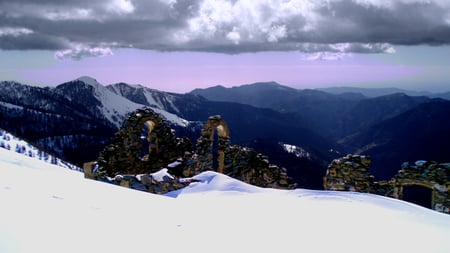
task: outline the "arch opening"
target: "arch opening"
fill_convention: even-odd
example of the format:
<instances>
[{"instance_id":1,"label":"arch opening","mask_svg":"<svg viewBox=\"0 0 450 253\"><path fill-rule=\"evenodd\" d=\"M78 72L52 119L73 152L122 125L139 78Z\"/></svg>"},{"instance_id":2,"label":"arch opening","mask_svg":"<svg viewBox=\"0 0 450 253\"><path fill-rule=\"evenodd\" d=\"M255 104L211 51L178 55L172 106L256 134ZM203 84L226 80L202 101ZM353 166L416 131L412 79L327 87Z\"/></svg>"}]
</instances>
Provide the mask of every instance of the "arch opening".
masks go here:
<instances>
[{"instance_id":1,"label":"arch opening","mask_svg":"<svg viewBox=\"0 0 450 253\"><path fill-rule=\"evenodd\" d=\"M217 131L213 130L212 136L213 138L211 146L212 158L212 163L213 161L212 168L213 170L218 171L219 169L219 136L218 129Z\"/></svg>"},{"instance_id":2,"label":"arch opening","mask_svg":"<svg viewBox=\"0 0 450 253\"><path fill-rule=\"evenodd\" d=\"M403 194L402 199L408 202L409 202L428 208L432 209L433 199L433 189L421 185L416 184L414 185L403 186Z\"/></svg>"},{"instance_id":3,"label":"arch opening","mask_svg":"<svg viewBox=\"0 0 450 253\"><path fill-rule=\"evenodd\" d=\"M142 142L142 149L139 158L144 161L147 161L152 154L158 154L159 152L159 141L155 131L154 131L157 126L156 122L155 122L151 120L146 120L142 125L140 138Z\"/></svg>"},{"instance_id":4,"label":"arch opening","mask_svg":"<svg viewBox=\"0 0 450 253\"><path fill-rule=\"evenodd\" d=\"M198 153L202 155L204 162L202 162L202 169L212 169L217 171L223 174L225 167L225 151L229 144L229 130L227 124L222 120L220 115L214 115L216 116L211 116L205 124L202 130L201 136L197 144Z\"/></svg>"}]
</instances>

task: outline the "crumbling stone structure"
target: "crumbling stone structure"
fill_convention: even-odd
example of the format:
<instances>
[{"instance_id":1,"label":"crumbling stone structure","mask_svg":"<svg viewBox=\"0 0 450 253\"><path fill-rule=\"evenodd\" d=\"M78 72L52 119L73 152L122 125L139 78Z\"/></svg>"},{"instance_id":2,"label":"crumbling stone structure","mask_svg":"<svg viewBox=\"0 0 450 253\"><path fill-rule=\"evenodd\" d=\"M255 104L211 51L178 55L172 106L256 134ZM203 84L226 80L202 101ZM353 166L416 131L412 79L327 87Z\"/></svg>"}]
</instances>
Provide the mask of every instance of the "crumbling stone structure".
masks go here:
<instances>
[{"instance_id":1,"label":"crumbling stone structure","mask_svg":"<svg viewBox=\"0 0 450 253\"><path fill-rule=\"evenodd\" d=\"M374 175L370 175L370 170L371 158L367 156L355 155L348 155L345 157L333 160L329 166L326 174L324 178L324 189L329 190L354 191L372 193L399 199L403 199L403 188L409 186L416 185L425 187L432 190L432 201L431 206L434 210L445 213L450 213L450 163L444 163L440 164L432 161L417 161L412 165L408 163L403 164L397 174L388 181L375 181Z\"/></svg>"},{"instance_id":2,"label":"crumbling stone structure","mask_svg":"<svg viewBox=\"0 0 450 253\"><path fill-rule=\"evenodd\" d=\"M159 170L169 163L183 156L186 150L192 150L192 146L189 140L177 138L174 134L173 130L167 125L162 117L149 108L144 109L139 109L131 113L124 121L121 128L116 134L111 144L106 147L100 154L98 160L98 174L103 175L107 175L113 177L119 174L132 174L151 173ZM142 132L146 132L143 136Z\"/></svg>"},{"instance_id":3,"label":"crumbling stone structure","mask_svg":"<svg viewBox=\"0 0 450 253\"><path fill-rule=\"evenodd\" d=\"M191 181L191 177L207 170L215 170L256 186L278 188L296 188L285 170L269 163L268 158L258 153L252 149L235 145L229 146L229 129L225 121L218 115L209 117L202 130L195 149L192 146L190 140L177 138L174 133L161 117L152 110L148 108L138 110L130 114L126 119L111 144L106 147L100 154L96 162L84 163L85 177L99 180L139 190L155 193L163 193L182 188ZM167 169L168 176L161 180L154 179L153 173ZM214 168L214 135L217 131L217 168Z\"/></svg>"},{"instance_id":4,"label":"crumbling stone structure","mask_svg":"<svg viewBox=\"0 0 450 253\"><path fill-rule=\"evenodd\" d=\"M286 170L270 163L268 157L261 154L250 148L229 144L230 136L230 131L226 122L222 119L220 115L210 116L203 128L200 137L197 141L196 152L189 163L193 165L186 168L183 175L187 177L192 176L207 170L216 170L216 168L213 168L215 158L213 154L216 150L213 150L214 134L217 131L217 171L250 184L263 187L278 188L295 188L296 186L292 182L291 178L287 175Z\"/></svg>"},{"instance_id":5,"label":"crumbling stone structure","mask_svg":"<svg viewBox=\"0 0 450 253\"><path fill-rule=\"evenodd\" d=\"M217 160L218 164L217 171L222 174L224 171L225 150L228 148L229 144L230 132L227 123L222 119L220 115L210 116L205 124L201 132L201 135L197 142L197 147L198 161L197 166L199 166L201 170L205 168L209 169L213 168L213 149L214 135L217 130L218 141L217 150L218 155Z\"/></svg>"}]
</instances>

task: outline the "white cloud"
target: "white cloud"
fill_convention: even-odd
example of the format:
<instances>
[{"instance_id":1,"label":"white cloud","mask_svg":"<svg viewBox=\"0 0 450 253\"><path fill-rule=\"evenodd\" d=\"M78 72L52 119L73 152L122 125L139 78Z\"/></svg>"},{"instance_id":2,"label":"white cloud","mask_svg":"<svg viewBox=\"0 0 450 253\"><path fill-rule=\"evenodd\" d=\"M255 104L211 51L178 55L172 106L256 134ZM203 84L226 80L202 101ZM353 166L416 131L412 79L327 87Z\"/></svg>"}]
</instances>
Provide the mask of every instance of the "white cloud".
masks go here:
<instances>
[{"instance_id":1,"label":"white cloud","mask_svg":"<svg viewBox=\"0 0 450 253\"><path fill-rule=\"evenodd\" d=\"M113 13L122 14L129 14L134 12L135 11L135 7L131 1L129 0L112 0L111 2L107 3L107 10L108 10Z\"/></svg>"},{"instance_id":2,"label":"white cloud","mask_svg":"<svg viewBox=\"0 0 450 253\"><path fill-rule=\"evenodd\" d=\"M341 60L348 56L348 54L346 53L340 53L322 52L316 52L318 53L313 53L306 56L303 60L312 61L330 61Z\"/></svg>"},{"instance_id":3,"label":"white cloud","mask_svg":"<svg viewBox=\"0 0 450 253\"><path fill-rule=\"evenodd\" d=\"M239 40L240 42L241 37L239 33L236 28L235 26L233 29L233 30L226 35L226 38L230 40L235 44L239 44Z\"/></svg>"},{"instance_id":4,"label":"white cloud","mask_svg":"<svg viewBox=\"0 0 450 253\"><path fill-rule=\"evenodd\" d=\"M65 10L58 10L46 11L43 15L47 17L50 20L56 21L71 20L88 20L93 18L94 17L93 13L91 9L77 8L73 8L75 9Z\"/></svg>"},{"instance_id":5,"label":"white cloud","mask_svg":"<svg viewBox=\"0 0 450 253\"><path fill-rule=\"evenodd\" d=\"M339 43L335 44L305 44L299 45L301 51L309 53L302 59L309 61L326 61L341 60L347 57L351 56L352 53L395 53L395 50L392 45L385 43Z\"/></svg>"},{"instance_id":6,"label":"white cloud","mask_svg":"<svg viewBox=\"0 0 450 253\"><path fill-rule=\"evenodd\" d=\"M33 31L27 28L19 27L20 28L14 27L0 27L0 37L7 37L5 36L18 37L24 35L32 34L33 32Z\"/></svg>"},{"instance_id":7,"label":"white cloud","mask_svg":"<svg viewBox=\"0 0 450 253\"><path fill-rule=\"evenodd\" d=\"M268 33L267 38L268 41L271 42L276 42L280 39L285 38L287 33L286 30L286 26L284 25L280 26L273 26Z\"/></svg>"},{"instance_id":8,"label":"white cloud","mask_svg":"<svg viewBox=\"0 0 450 253\"><path fill-rule=\"evenodd\" d=\"M77 45L73 47L74 48L58 51L55 54L55 58L61 60L68 59L79 60L86 57L93 57L106 56L113 55L113 54L112 50L108 47L89 47L81 45Z\"/></svg>"}]
</instances>

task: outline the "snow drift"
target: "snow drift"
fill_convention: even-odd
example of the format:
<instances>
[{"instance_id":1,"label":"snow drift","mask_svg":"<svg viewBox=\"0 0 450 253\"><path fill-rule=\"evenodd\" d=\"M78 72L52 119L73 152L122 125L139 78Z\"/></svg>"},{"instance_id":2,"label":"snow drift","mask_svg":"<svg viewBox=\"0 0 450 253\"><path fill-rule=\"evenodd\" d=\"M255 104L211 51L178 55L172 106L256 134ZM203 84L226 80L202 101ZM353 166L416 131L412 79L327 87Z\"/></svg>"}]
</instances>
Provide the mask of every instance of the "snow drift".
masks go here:
<instances>
[{"instance_id":1,"label":"snow drift","mask_svg":"<svg viewBox=\"0 0 450 253\"><path fill-rule=\"evenodd\" d=\"M200 182L191 183L187 188L161 196L124 188L83 178L82 173L53 165L0 148L0 253L21 252L211 252L390 252L450 252L450 216L402 201L369 194L323 191L315 191L299 189L291 191L259 188L211 171L205 172L194 177Z\"/></svg>"}]
</instances>

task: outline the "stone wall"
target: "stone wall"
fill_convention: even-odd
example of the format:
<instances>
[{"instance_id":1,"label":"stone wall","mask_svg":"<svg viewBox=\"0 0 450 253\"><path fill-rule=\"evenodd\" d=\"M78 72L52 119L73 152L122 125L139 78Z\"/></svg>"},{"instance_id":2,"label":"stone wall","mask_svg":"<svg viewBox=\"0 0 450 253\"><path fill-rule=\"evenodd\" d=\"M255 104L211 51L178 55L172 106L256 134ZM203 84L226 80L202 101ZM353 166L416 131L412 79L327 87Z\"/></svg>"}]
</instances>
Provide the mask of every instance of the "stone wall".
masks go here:
<instances>
[{"instance_id":1,"label":"stone wall","mask_svg":"<svg viewBox=\"0 0 450 253\"><path fill-rule=\"evenodd\" d=\"M98 174L106 176L114 176L120 174L132 174L151 173L159 170L169 163L184 155L185 151L192 150L191 140L178 138L174 134L173 130L165 123L165 120L152 110L148 108L146 109L140 109L133 112L125 119L121 127L110 144L99 154L98 163ZM150 142L151 147L145 148L145 141ZM142 130L148 128L147 136L143 135Z\"/></svg>"},{"instance_id":2,"label":"stone wall","mask_svg":"<svg viewBox=\"0 0 450 253\"><path fill-rule=\"evenodd\" d=\"M183 178L190 178L204 171L214 170L256 186L289 189L296 188L284 169L270 163L267 157L249 148L229 144L229 130L225 121L218 115L210 117L205 124L197 143L196 148L193 148L190 140L177 138L172 130L158 114L148 108L138 110L132 113L125 120L121 128L117 133L113 141L100 153L97 161L84 164L85 177L99 180L135 189L155 193L163 193L184 187L191 180ZM156 172L167 169L168 177L164 180L154 180L151 175ZM214 134L217 130L217 155L213 155ZM146 137L151 142L147 154L143 155L142 151L148 150L144 143ZM214 157L217 157L217 168L214 168ZM142 129L147 130L147 135L142 135Z\"/></svg>"},{"instance_id":3,"label":"stone wall","mask_svg":"<svg viewBox=\"0 0 450 253\"><path fill-rule=\"evenodd\" d=\"M296 185L292 183L292 179L287 174L285 169L270 163L268 157L250 148L237 145L229 145L224 148L224 165L222 173L247 183L258 186L263 187L286 189L292 189L296 187ZM196 154L197 157L193 165L188 168L184 171L184 176L192 176L207 170L211 170L213 156L207 151L204 150Z\"/></svg>"},{"instance_id":4,"label":"stone wall","mask_svg":"<svg viewBox=\"0 0 450 253\"><path fill-rule=\"evenodd\" d=\"M426 187L432 190L432 201L431 205L432 209L445 213L450 213L450 163L438 163L431 161L418 161L413 164L406 163L402 164L401 168L395 176L388 181L375 181L374 176L370 175L370 170L371 158L367 156L355 155L349 155L332 161L328 167L327 173L324 178L324 189L329 190L354 191L372 193L399 199L403 199L403 188L407 186L416 185Z\"/></svg>"}]
</instances>

